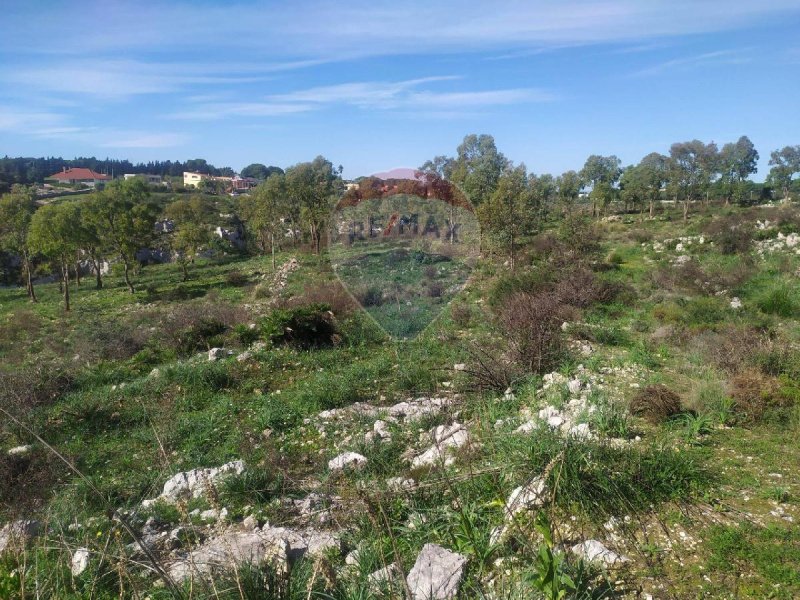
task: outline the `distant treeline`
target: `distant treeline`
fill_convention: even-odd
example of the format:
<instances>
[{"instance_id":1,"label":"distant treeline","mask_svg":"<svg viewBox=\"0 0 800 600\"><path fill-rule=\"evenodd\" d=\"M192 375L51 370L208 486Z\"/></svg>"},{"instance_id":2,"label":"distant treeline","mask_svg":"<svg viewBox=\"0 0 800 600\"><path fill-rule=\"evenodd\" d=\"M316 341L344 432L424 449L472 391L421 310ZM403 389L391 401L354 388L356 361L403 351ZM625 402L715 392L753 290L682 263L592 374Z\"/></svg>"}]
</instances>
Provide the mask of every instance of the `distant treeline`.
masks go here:
<instances>
[{"instance_id":1,"label":"distant treeline","mask_svg":"<svg viewBox=\"0 0 800 600\"><path fill-rule=\"evenodd\" d=\"M217 167L208 163L205 159L193 159L185 161L152 161L145 163L133 163L129 160L103 159L92 157L80 157L72 159L66 159L59 157L6 157L0 158L0 192L6 191L14 184L26 184L41 183L46 178L66 168L80 167L89 168L97 172L117 177L127 173L144 173L180 177L184 171L194 171L220 176L231 176L235 173L231 167Z\"/></svg>"}]
</instances>

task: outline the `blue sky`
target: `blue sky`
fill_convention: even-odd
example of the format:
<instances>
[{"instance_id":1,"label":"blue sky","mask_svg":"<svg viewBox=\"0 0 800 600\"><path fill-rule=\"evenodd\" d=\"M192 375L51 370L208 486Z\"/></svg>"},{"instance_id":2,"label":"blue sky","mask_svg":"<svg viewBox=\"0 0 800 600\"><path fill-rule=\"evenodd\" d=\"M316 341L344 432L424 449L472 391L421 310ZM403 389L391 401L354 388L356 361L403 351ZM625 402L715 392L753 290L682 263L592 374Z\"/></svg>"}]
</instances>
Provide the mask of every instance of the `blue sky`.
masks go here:
<instances>
[{"instance_id":1,"label":"blue sky","mask_svg":"<svg viewBox=\"0 0 800 600\"><path fill-rule=\"evenodd\" d=\"M149 2L59 2L6 0L0 24L0 154L116 157L134 160L202 158L238 169L254 161L284 167L323 154L353 177L399 166L417 166L436 154L451 154L466 133L491 133L506 156L538 173L578 169L590 153L616 154L628 165L651 151L667 152L672 142L696 138L721 144L749 134L762 156L757 180L766 176L769 151L800 141L800 0L571 0L399 2Z\"/></svg>"}]
</instances>

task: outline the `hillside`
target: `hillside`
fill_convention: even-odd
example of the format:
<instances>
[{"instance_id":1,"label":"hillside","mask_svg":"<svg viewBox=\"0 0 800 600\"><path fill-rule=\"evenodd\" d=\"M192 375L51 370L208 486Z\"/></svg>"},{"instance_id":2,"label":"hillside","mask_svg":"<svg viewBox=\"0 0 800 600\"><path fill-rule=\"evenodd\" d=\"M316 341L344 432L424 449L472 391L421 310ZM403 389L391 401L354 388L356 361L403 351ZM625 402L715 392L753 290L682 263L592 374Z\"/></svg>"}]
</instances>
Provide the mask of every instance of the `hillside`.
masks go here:
<instances>
[{"instance_id":1,"label":"hillside","mask_svg":"<svg viewBox=\"0 0 800 600\"><path fill-rule=\"evenodd\" d=\"M115 272L98 291L87 281L72 291L72 311L64 313L57 282L37 286L39 303L28 303L24 288L0 288L0 451L0 598L381 598L424 597L434 587L437 598L797 598L800 587L800 209L781 204L741 208L712 203L683 220L680 207L660 207L653 218L621 212L598 220L576 216L548 219L541 232L521 245L513 273L503 257L482 257L452 302L426 292L424 310L442 313L415 338L390 339L342 287L328 259L287 243L274 257L220 256L195 259L186 282L177 263L142 267L133 295ZM452 288L452 271L428 267L412 285L419 289Z\"/></svg>"}]
</instances>

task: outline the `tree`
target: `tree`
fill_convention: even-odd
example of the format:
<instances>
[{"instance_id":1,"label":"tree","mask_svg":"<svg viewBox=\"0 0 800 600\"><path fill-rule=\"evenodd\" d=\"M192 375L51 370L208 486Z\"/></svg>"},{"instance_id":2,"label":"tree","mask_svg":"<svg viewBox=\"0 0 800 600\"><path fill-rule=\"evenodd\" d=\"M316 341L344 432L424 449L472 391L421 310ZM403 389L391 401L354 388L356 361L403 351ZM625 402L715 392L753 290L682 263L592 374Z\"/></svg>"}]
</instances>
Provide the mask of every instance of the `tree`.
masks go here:
<instances>
[{"instance_id":1,"label":"tree","mask_svg":"<svg viewBox=\"0 0 800 600\"><path fill-rule=\"evenodd\" d=\"M341 178L341 167L334 169L333 164L322 156L318 156L311 162L298 164L286 170L285 176L287 197L291 204L299 208L299 220L308 229L314 253L319 254L321 247L321 237L333 206L343 190L343 186Z\"/></svg>"},{"instance_id":2,"label":"tree","mask_svg":"<svg viewBox=\"0 0 800 600\"><path fill-rule=\"evenodd\" d=\"M508 257L511 270L515 270L517 249L521 236L532 233L536 220L536 213L533 195L525 166L509 167L500 178L496 189L489 199L479 205L476 212L482 228L491 242L501 247Z\"/></svg>"},{"instance_id":3,"label":"tree","mask_svg":"<svg viewBox=\"0 0 800 600\"><path fill-rule=\"evenodd\" d=\"M736 143L726 143L721 150L719 160L722 184L725 191L725 201L726 205L730 203L731 198L735 197L740 203L743 199L745 192L745 182L749 176L757 172L757 163L759 155L752 141L746 136L741 136Z\"/></svg>"},{"instance_id":4,"label":"tree","mask_svg":"<svg viewBox=\"0 0 800 600\"><path fill-rule=\"evenodd\" d=\"M432 175L445 180L449 180L453 170L455 159L443 155L439 155L430 160L426 161L418 170L422 173L428 175Z\"/></svg>"},{"instance_id":5,"label":"tree","mask_svg":"<svg viewBox=\"0 0 800 600\"><path fill-rule=\"evenodd\" d=\"M584 181L591 184L592 188L590 195L592 202L592 216L599 216L598 205L604 209L612 201L615 191L614 187L621 174L621 160L614 155L607 156L591 155L587 159L581 172L581 176Z\"/></svg>"},{"instance_id":6,"label":"tree","mask_svg":"<svg viewBox=\"0 0 800 600\"><path fill-rule=\"evenodd\" d=\"M584 184L580 175L575 170L568 170L556 179L557 193L559 202L565 214L570 214L574 205L577 201Z\"/></svg>"},{"instance_id":7,"label":"tree","mask_svg":"<svg viewBox=\"0 0 800 600\"><path fill-rule=\"evenodd\" d=\"M283 170L278 167L272 166L267 167L266 165L259 163L253 163L242 169L241 174L242 177L248 177L256 179L260 181L268 179L270 176L278 174L283 174Z\"/></svg>"},{"instance_id":8,"label":"tree","mask_svg":"<svg viewBox=\"0 0 800 600\"><path fill-rule=\"evenodd\" d=\"M716 171L717 159L717 146L713 142L707 145L699 140L693 140L688 142L675 143L670 148L669 177L669 188L676 201L683 201L683 216L684 220L688 219L689 204L707 192Z\"/></svg>"},{"instance_id":9,"label":"tree","mask_svg":"<svg viewBox=\"0 0 800 600\"><path fill-rule=\"evenodd\" d=\"M557 197L557 186L556 179L550 174L545 173L538 176L530 174L528 179L531 190L532 200L535 206L537 213L537 217L539 221L544 220L551 209Z\"/></svg>"},{"instance_id":10,"label":"tree","mask_svg":"<svg viewBox=\"0 0 800 600\"><path fill-rule=\"evenodd\" d=\"M273 176L259 185L251 196L242 200L240 204L240 211L248 227L254 232L259 246L262 252L270 251L273 269L276 268L275 259L276 239L283 234L288 213L286 178L282 174Z\"/></svg>"},{"instance_id":11,"label":"tree","mask_svg":"<svg viewBox=\"0 0 800 600\"><path fill-rule=\"evenodd\" d=\"M131 294L135 291L130 279L130 268L134 265L137 251L147 246L152 240L155 234L154 227L158 212L156 207L149 201L149 192L146 184L141 179L131 179L123 181L117 180L108 185L104 191L94 193L89 211L89 217L112 253L123 262L125 283Z\"/></svg>"},{"instance_id":12,"label":"tree","mask_svg":"<svg viewBox=\"0 0 800 600\"><path fill-rule=\"evenodd\" d=\"M649 205L649 215L652 219L654 215L655 203L661 199L661 191L668 181L669 175L669 158L657 152L653 152L645 156L640 162L638 166L640 175L646 187L646 199Z\"/></svg>"},{"instance_id":13,"label":"tree","mask_svg":"<svg viewBox=\"0 0 800 600\"><path fill-rule=\"evenodd\" d=\"M13 185L11 193L0 197L0 247L10 252L20 256L22 263L22 275L24 279L28 297L31 302L36 302L36 297L32 279L32 254L29 243L29 230L32 217L36 211L35 200L35 193L32 188L19 185Z\"/></svg>"},{"instance_id":14,"label":"tree","mask_svg":"<svg viewBox=\"0 0 800 600\"><path fill-rule=\"evenodd\" d=\"M772 151L769 163L771 169L768 176L768 180L771 185L782 188L784 201L788 202L790 198L789 192L794 175L800 173L800 145L795 146L787 146L780 150Z\"/></svg>"},{"instance_id":15,"label":"tree","mask_svg":"<svg viewBox=\"0 0 800 600\"><path fill-rule=\"evenodd\" d=\"M508 159L497 149L494 138L490 135L484 134L472 134L466 136L457 149L457 156L452 165L442 164L442 171L449 171L449 179L461 188L473 205L478 206L489 199L497 188L499 180L504 171L509 165Z\"/></svg>"},{"instance_id":16,"label":"tree","mask_svg":"<svg viewBox=\"0 0 800 600\"><path fill-rule=\"evenodd\" d=\"M625 206L625 213L628 209L628 206L639 207L641 215L643 214L647 193L647 185L644 170L640 165L631 165L624 168L621 174L619 182L620 196Z\"/></svg>"},{"instance_id":17,"label":"tree","mask_svg":"<svg viewBox=\"0 0 800 600\"><path fill-rule=\"evenodd\" d=\"M80 212L76 202L64 202L66 203L46 205L35 212L31 220L30 233L30 244L35 250L51 259L59 268L61 273L65 312L70 310L69 269L79 245Z\"/></svg>"},{"instance_id":18,"label":"tree","mask_svg":"<svg viewBox=\"0 0 800 600\"><path fill-rule=\"evenodd\" d=\"M172 202L165 211L167 217L175 222L175 229L171 238L171 246L183 273L183 281L188 281L188 264L193 262L203 247L209 243L210 237L208 224L210 209L207 202L199 196L193 196L188 199L182 199Z\"/></svg>"}]
</instances>

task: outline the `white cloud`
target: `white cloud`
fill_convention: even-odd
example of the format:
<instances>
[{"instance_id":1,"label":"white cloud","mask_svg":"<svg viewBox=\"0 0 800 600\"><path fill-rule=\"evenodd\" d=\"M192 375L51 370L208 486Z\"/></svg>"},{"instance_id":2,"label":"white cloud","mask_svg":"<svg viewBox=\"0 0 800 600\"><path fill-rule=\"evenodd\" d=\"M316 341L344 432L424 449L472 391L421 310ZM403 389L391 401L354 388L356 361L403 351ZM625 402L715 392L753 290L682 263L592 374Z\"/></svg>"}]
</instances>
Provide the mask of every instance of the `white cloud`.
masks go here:
<instances>
[{"instance_id":1,"label":"white cloud","mask_svg":"<svg viewBox=\"0 0 800 600\"><path fill-rule=\"evenodd\" d=\"M70 53L89 57L135 51L168 55L200 53L207 59L228 48L248 51L236 55L277 61L277 69L294 68L318 61L352 57L458 51L513 50L574 44L641 41L657 38L730 30L800 13L797 0L772 0L766 3L749 0L567 0L518 0L488 4L467 0L445 0L433 3L419 0L401 3L387 0L355 0L345 4L314 0L305 0L268 6L254 2L199 6L190 2L118 2L110 4L97 0L84 2L78 14L90 15L91 26L63 26L76 18L74 3L48 8L46 20L36 2L6 12L0 30L0 52L58 55L61 61Z\"/></svg>"},{"instance_id":2,"label":"white cloud","mask_svg":"<svg viewBox=\"0 0 800 600\"><path fill-rule=\"evenodd\" d=\"M657 75L667 71L678 70L689 70L702 67L743 64L750 62L750 58L747 55L747 49L739 49L735 50L723 50L710 52L668 60L635 72L635 76Z\"/></svg>"}]
</instances>

